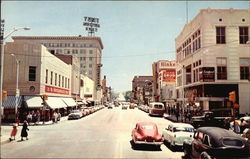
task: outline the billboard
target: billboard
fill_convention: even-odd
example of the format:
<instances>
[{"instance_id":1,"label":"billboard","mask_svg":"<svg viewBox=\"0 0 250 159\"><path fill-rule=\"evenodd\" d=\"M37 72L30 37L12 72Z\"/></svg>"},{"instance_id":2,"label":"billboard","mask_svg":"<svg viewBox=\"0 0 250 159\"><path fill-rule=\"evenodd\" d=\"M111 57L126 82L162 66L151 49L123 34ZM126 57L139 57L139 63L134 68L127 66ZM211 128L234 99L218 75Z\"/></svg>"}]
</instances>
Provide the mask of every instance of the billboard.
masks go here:
<instances>
[{"instance_id":1,"label":"billboard","mask_svg":"<svg viewBox=\"0 0 250 159\"><path fill-rule=\"evenodd\" d=\"M199 75L200 81L207 82L211 82L215 81L215 68L213 67L201 67L203 68L199 68Z\"/></svg>"},{"instance_id":2,"label":"billboard","mask_svg":"<svg viewBox=\"0 0 250 159\"><path fill-rule=\"evenodd\" d=\"M161 71L162 76L162 80L164 84L175 84L176 80L176 70L174 69L166 69Z\"/></svg>"}]
</instances>

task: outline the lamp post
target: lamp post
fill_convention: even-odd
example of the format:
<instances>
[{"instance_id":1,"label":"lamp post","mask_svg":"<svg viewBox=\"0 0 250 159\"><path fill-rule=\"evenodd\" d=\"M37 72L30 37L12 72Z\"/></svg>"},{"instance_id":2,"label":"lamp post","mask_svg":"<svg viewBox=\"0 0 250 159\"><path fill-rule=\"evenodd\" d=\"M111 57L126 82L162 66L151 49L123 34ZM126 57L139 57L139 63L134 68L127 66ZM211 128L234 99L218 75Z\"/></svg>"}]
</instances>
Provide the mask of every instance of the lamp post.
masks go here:
<instances>
[{"instance_id":1,"label":"lamp post","mask_svg":"<svg viewBox=\"0 0 250 159\"><path fill-rule=\"evenodd\" d=\"M17 120L17 116L18 118L17 114L18 100L19 95L20 97L20 93L18 85L19 79L19 68L20 60L18 60L15 54L11 54L11 56L13 56L15 58L17 67L16 72L16 90L15 105L15 123Z\"/></svg>"},{"instance_id":2,"label":"lamp post","mask_svg":"<svg viewBox=\"0 0 250 159\"><path fill-rule=\"evenodd\" d=\"M19 30L30 30L30 28L28 27L23 27L19 28L14 28L13 31L12 31L9 33L4 37L3 38L2 40L1 38L1 64L0 81L1 79L0 84L0 108L1 106L0 113L0 124L1 126L2 114L2 110L3 104L2 106L3 101L2 101L3 85L3 73L4 57L4 43L7 38L15 32ZM0 128L0 132L1 134L1 130Z\"/></svg>"}]
</instances>

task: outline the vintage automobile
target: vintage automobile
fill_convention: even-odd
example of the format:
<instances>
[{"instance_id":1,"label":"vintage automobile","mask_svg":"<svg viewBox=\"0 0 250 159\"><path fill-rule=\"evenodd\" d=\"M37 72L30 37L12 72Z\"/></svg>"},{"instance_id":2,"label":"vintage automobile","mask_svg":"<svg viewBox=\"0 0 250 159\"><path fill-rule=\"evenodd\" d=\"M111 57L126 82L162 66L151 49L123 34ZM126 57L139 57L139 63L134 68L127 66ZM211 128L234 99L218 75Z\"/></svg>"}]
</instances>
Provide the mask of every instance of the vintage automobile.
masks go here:
<instances>
[{"instance_id":1,"label":"vintage automobile","mask_svg":"<svg viewBox=\"0 0 250 159\"><path fill-rule=\"evenodd\" d=\"M112 109L113 108L112 104L109 104L108 107L108 109Z\"/></svg>"},{"instance_id":2,"label":"vintage automobile","mask_svg":"<svg viewBox=\"0 0 250 159\"><path fill-rule=\"evenodd\" d=\"M179 146L182 147L183 145L184 140L193 140L194 128L192 125L184 123L171 123L168 127L163 130L162 134L165 142L169 143L170 145L170 147L175 148L175 146Z\"/></svg>"},{"instance_id":3,"label":"vintage automobile","mask_svg":"<svg viewBox=\"0 0 250 159\"><path fill-rule=\"evenodd\" d=\"M122 109L127 109L128 107L128 105L126 104L122 104Z\"/></svg>"},{"instance_id":4,"label":"vintage automobile","mask_svg":"<svg viewBox=\"0 0 250 159\"><path fill-rule=\"evenodd\" d=\"M185 140L183 144L184 154L184 158L192 158L196 159L198 158L225 159L238 158L236 159L242 158L240 159L246 158L246 159L250 157L249 146L249 145L245 139L239 135L229 130L217 127L202 127L197 129L197 130L194 134L194 139L193 141L187 140Z\"/></svg>"},{"instance_id":5,"label":"vintage automobile","mask_svg":"<svg viewBox=\"0 0 250 159\"><path fill-rule=\"evenodd\" d=\"M79 110L72 110L70 114L68 116L68 120L75 119L79 119L83 117L81 116L83 116L81 111Z\"/></svg>"},{"instance_id":6,"label":"vintage automobile","mask_svg":"<svg viewBox=\"0 0 250 159\"><path fill-rule=\"evenodd\" d=\"M191 122L195 129L196 128L207 126L218 127L224 128L225 125L224 124L225 118L231 119L229 118L231 117L215 117L213 112L207 111L206 111L202 113L204 114L200 116L196 116L192 117Z\"/></svg>"},{"instance_id":7,"label":"vintage automobile","mask_svg":"<svg viewBox=\"0 0 250 159\"><path fill-rule=\"evenodd\" d=\"M163 142L163 140L162 135L158 133L158 129L156 124L152 122L138 122L135 127L132 131L131 137L132 135L132 141L134 145L144 144L148 144L153 145L160 147Z\"/></svg>"},{"instance_id":8,"label":"vintage automobile","mask_svg":"<svg viewBox=\"0 0 250 159\"><path fill-rule=\"evenodd\" d=\"M165 108L163 103L157 102L152 102L154 103L150 103L148 107L149 109L149 114L150 116L154 115L159 116L163 116L165 112Z\"/></svg>"},{"instance_id":9,"label":"vintage automobile","mask_svg":"<svg viewBox=\"0 0 250 159\"><path fill-rule=\"evenodd\" d=\"M250 116L245 116L243 117L242 117L235 121L238 122L241 126L243 126L245 128L250 128ZM234 129L233 128L234 122L234 121L230 122L230 128Z\"/></svg>"}]
</instances>

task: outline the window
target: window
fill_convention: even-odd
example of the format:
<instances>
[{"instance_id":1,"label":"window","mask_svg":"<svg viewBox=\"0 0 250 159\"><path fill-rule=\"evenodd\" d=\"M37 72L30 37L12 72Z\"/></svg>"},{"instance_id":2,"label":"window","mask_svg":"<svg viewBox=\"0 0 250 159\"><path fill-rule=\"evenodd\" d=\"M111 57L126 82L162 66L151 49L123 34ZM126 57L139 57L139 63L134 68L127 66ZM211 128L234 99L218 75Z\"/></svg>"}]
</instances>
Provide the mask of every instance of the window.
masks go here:
<instances>
[{"instance_id":1,"label":"window","mask_svg":"<svg viewBox=\"0 0 250 159\"><path fill-rule=\"evenodd\" d=\"M62 87L64 87L64 76L62 76Z\"/></svg>"},{"instance_id":2,"label":"window","mask_svg":"<svg viewBox=\"0 0 250 159\"><path fill-rule=\"evenodd\" d=\"M70 79L68 79L68 89L69 87Z\"/></svg>"},{"instance_id":3,"label":"window","mask_svg":"<svg viewBox=\"0 0 250 159\"><path fill-rule=\"evenodd\" d=\"M89 60L92 61L92 57L89 57Z\"/></svg>"},{"instance_id":4,"label":"window","mask_svg":"<svg viewBox=\"0 0 250 159\"><path fill-rule=\"evenodd\" d=\"M51 86L53 82L53 72L51 70L51 75L50 82Z\"/></svg>"},{"instance_id":5,"label":"window","mask_svg":"<svg viewBox=\"0 0 250 159\"><path fill-rule=\"evenodd\" d=\"M227 59L222 57L220 57L216 59L217 67L217 79L220 80L226 80L227 78Z\"/></svg>"},{"instance_id":6,"label":"window","mask_svg":"<svg viewBox=\"0 0 250 159\"><path fill-rule=\"evenodd\" d=\"M243 59L240 59L240 79L243 80L249 80L250 78L250 73L249 75L250 69L250 59L245 58L241 58Z\"/></svg>"},{"instance_id":7,"label":"window","mask_svg":"<svg viewBox=\"0 0 250 159\"><path fill-rule=\"evenodd\" d=\"M219 44L225 44L226 42L226 40L225 27L216 27L216 43Z\"/></svg>"},{"instance_id":8,"label":"window","mask_svg":"<svg viewBox=\"0 0 250 159\"><path fill-rule=\"evenodd\" d=\"M55 73L55 86L57 86L57 73Z\"/></svg>"},{"instance_id":9,"label":"window","mask_svg":"<svg viewBox=\"0 0 250 159\"><path fill-rule=\"evenodd\" d=\"M67 78L65 76L65 88L67 88Z\"/></svg>"},{"instance_id":10,"label":"window","mask_svg":"<svg viewBox=\"0 0 250 159\"><path fill-rule=\"evenodd\" d=\"M48 82L48 69L46 69L45 80L46 85Z\"/></svg>"},{"instance_id":11,"label":"window","mask_svg":"<svg viewBox=\"0 0 250 159\"><path fill-rule=\"evenodd\" d=\"M36 67L34 66L29 66L29 81L36 81Z\"/></svg>"},{"instance_id":12,"label":"window","mask_svg":"<svg viewBox=\"0 0 250 159\"><path fill-rule=\"evenodd\" d=\"M240 44L246 44L246 43L248 40L248 27L239 27L239 38Z\"/></svg>"},{"instance_id":13,"label":"window","mask_svg":"<svg viewBox=\"0 0 250 159\"><path fill-rule=\"evenodd\" d=\"M89 67L92 68L92 64L89 64Z\"/></svg>"},{"instance_id":14,"label":"window","mask_svg":"<svg viewBox=\"0 0 250 159\"><path fill-rule=\"evenodd\" d=\"M93 50L89 50L89 54L93 54Z\"/></svg>"},{"instance_id":15,"label":"window","mask_svg":"<svg viewBox=\"0 0 250 159\"><path fill-rule=\"evenodd\" d=\"M58 83L59 87L61 84L61 75L59 75L59 83L58 81L59 85Z\"/></svg>"}]
</instances>

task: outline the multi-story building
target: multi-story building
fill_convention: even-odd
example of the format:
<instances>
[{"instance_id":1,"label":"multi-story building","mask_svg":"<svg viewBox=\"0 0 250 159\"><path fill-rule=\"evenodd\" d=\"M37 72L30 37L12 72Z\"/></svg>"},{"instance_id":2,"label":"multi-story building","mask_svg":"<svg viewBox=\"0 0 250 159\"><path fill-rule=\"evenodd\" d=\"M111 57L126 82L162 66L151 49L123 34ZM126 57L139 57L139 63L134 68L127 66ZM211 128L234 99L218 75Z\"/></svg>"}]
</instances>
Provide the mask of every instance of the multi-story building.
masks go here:
<instances>
[{"instance_id":1,"label":"multi-story building","mask_svg":"<svg viewBox=\"0 0 250 159\"><path fill-rule=\"evenodd\" d=\"M165 60L161 60L157 62L154 62L152 65L153 79L153 93L154 101L158 102L162 102L166 104L167 106L167 103L171 103L172 106L175 102L174 96L169 95L166 93L173 93L175 92L173 88L175 88L176 78L176 62L174 61Z\"/></svg>"},{"instance_id":2,"label":"multi-story building","mask_svg":"<svg viewBox=\"0 0 250 159\"><path fill-rule=\"evenodd\" d=\"M134 76L133 80L132 81L132 88L133 98L133 102L141 104L149 104L152 100L152 89L153 77L151 76Z\"/></svg>"},{"instance_id":3,"label":"multi-story building","mask_svg":"<svg viewBox=\"0 0 250 159\"><path fill-rule=\"evenodd\" d=\"M80 75L81 81L81 85L80 83L81 88L80 95L81 99L85 99L83 100L90 102L94 102L93 95L94 95L95 85L93 80L86 75L82 75L82 74Z\"/></svg>"},{"instance_id":4,"label":"multi-story building","mask_svg":"<svg viewBox=\"0 0 250 159\"><path fill-rule=\"evenodd\" d=\"M250 113L250 80L249 76L250 58L249 32L250 24L250 10L234 9L202 9L199 13L193 20L186 24L181 32L176 38L176 58L178 64L177 67L177 95L179 106L184 105L185 107L187 103L195 103L195 106L203 110L210 110L222 113L230 113L230 105L233 105L228 100L229 92L234 91L236 92L237 103L239 103L240 107L238 111L241 113Z\"/></svg>"},{"instance_id":5,"label":"multi-story building","mask_svg":"<svg viewBox=\"0 0 250 159\"><path fill-rule=\"evenodd\" d=\"M5 51L3 85L3 90L7 90L8 97L6 101L3 101L5 117L9 119L14 119L14 108L18 108L21 114L31 110L35 110L40 111L46 109L47 112L51 112L56 110L64 114L65 108L73 107L77 106L76 102L71 97L71 85L70 85L72 77L71 74L72 66L64 62L46 50L48 49L42 45L38 44L34 44L23 42L10 42L5 45ZM48 95L48 99L43 102L42 95ZM44 105L41 103L45 103ZM17 88L18 83L18 90Z\"/></svg>"},{"instance_id":6,"label":"multi-story building","mask_svg":"<svg viewBox=\"0 0 250 159\"><path fill-rule=\"evenodd\" d=\"M12 37L15 41L21 41L34 43L38 43L43 45L49 49L47 50L53 54L63 54L70 55L74 54L79 58L80 62L80 72L81 74L85 74L94 81L94 85L95 89L94 90L93 100L97 101L101 101L102 92L101 89L101 69L102 65L101 61L102 57L102 53L103 45L100 37L92 37L72 36L16 36Z\"/></svg>"}]
</instances>

